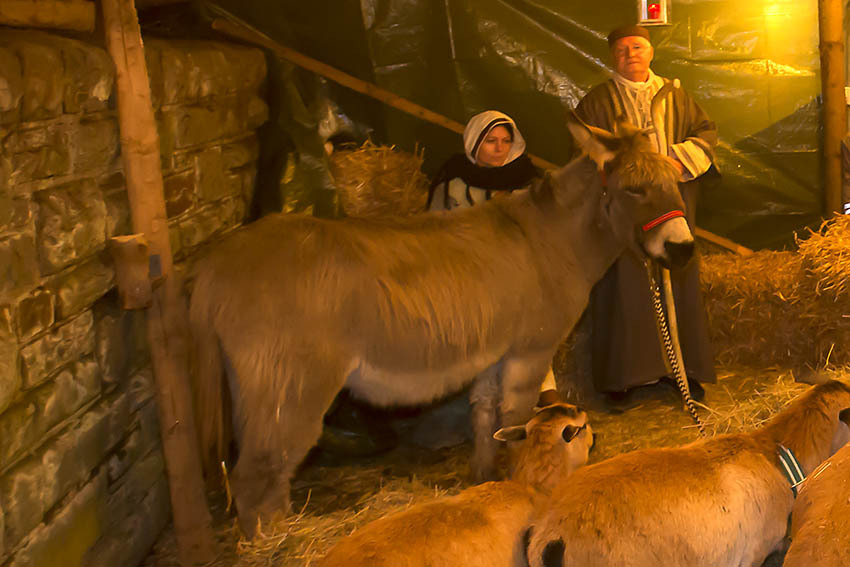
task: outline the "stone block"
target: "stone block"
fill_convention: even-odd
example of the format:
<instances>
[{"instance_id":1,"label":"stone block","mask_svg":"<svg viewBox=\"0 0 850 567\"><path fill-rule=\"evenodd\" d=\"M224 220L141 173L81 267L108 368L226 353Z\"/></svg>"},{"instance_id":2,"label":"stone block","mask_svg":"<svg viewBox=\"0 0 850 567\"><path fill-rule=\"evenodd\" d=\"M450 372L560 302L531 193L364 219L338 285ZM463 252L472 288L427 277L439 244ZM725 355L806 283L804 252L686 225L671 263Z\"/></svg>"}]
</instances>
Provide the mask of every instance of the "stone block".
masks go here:
<instances>
[{"instance_id":1,"label":"stone block","mask_svg":"<svg viewBox=\"0 0 850 567\"><path fill-rule=\"evenodd\" d=\"M162 103L168 105L191 103L204 99L228 96L240 91L256 92L267 74L264 54L259 49L239 47L224 43L192 40L150 40L145 44L151 52L159 52L162 77Z\"/></svg>"},{"instance_id":2,"label":"stone block","mask_svg":"<svg viewBox=\"0 0 850 567\"><path fill-rule=\"evenodd\" d=\"M12 198L11 196L0 193L0 233L14 230L19 231L23 231L28 229L33 218L31 208L31 201L27 198Z\"/></svg>"},{"instance_id":3,"label":"stone block","mask_svg":"<svg viewBox=\"0 0 850 567\"><path fill-rule=\"evenodd\" d=\"M38 288L18 302L15 312L17 333L20 341L25 342L50 327L54 322L54 295L49 289Z\"/></svg>"},{"instance_id":4,"label":"stone block","mask_svg":"<svg viewBox=\"0 0 850 567\"><path fill-rule=\"evenodd\" d=\"M181 258L184 254L182 242L180 223L178 221L169 222L169 242L173 258Z\"/></svg>"},{"instance_id":5,"label":"stone block","mask_svg":"<svg viewBox=\"0 0 850 567\"><path fill-rule=\"evenodd\" d=\"M136 335L140 331L135 323L135 319L143 315L133 312L120 309L117 305L114 297L110 296L98 302L94 307L95 329L95 350L96 358L103 374L104 386L109 389L117 385L131 383L131 373L137 361L136 356L137 346L139 339Z\"/></svg>"},{"instance_id":6,"label":"stone block","mask_svg":"<svg viewBox=\"0 0 850 567\"><path fill-rule=\"evenodd\" d=\"M48 285L56 295L57 316L61 319L65 319L88 308L109 291L114 286L114 270L111 264L105 263L105 254L100 254L92 259L61 274L51 280Z\"/></svg>"},{"instance_id":7,"label":"stone block","mask_svg":"<svg viewBox=\"0 0 850 567\"><path fill-rule=\"evenodd\" d=\"M126 193L123 189L119 191L113 191L105 195L104 198L107 214L106 219L106 235L109 239L114 236L132 234L132 225L129 201Z\"/></svg>"},{"instance_id":8,"label":"stone block","mask_svg":"<svg viewBox=\"0 0 850 567\"><path fill-rule=\"evenodd\" d=\"M13 468L0 481L0 496L6 504L7 516L5 539L7 547L12 547L43 520L45 513L57 504L77 486L83 483L104 459L110 447L110 411L106 403L87 413L64 434L60 436L34 455Z\"/></svg>"},{"instance_id":9,"label":"stone block","mask_svg":"<svg viewBox=\"0 0 850 567\"><path fill-rule=\"evenodd\" d=\"M164 92L160 45L167 41L154 38L145 38L144 42L145 52L145 60L148 73L151 95L152 105L154 109L159 109L163 102Z\"/></svg>"},{"instance_id":10,"label":"stone block","mask_svg":"<svg viewBox=\"0 0 850 567\"><path fill-rule=\"evenodd\" d=\"M257 171L256 167L249 167L242 170L243 179L242 184L243 196L243 200L247 205L253 202L253 200L256 188L256 183Z\"/></svg>"},{"instance_id":11,"label":"stone block","mask_svg":"<svg viewBox=\"0 0 850 567\"><path fill-rule=\"evenodd\" d=\"M10 180L11 185L62 175L70 173L71 165L70 144L65 126L60 124L52 124L18 131L10 135L7 148L9 154Z\"/></svg>"},{"instance_id":12,"label":"stone block","mask_svg":"<svg viewBox=\"0 0 850 567\"><path fill-rule=\"evenodd\" d=\"M44 435L52 428L71 416L85 404L100 394L101 385L99 368L93 360L82 360L59 373L55 379L30 392L19 402L13 405L0 415L0 438L3 442L0 446L0 469L4 468L26 451L31 449L41 442Z\"/></svg>"},{"instance_id":13,"label":"stone block","mask_svg":"<svg viewBox=\"0 0 850 567\"><path fill-rule=\"evenodd\" d=\"M23 383L25 389L31 388L41 383L59 368L73 361L78 360L93 352L95 344L92 311L87 311L69 322L58 326L49 333L33 342L21 348Z\"/></svg>"},{"instance_id":14,"label":"stone block","mask_svg":"<svg viewBox=\"0 0 850 567\"><path fill-rule=\"evenodd\" d=\"M70 137L73 141L73 172L80 174L93 173L108 169L114 169L120 167L120 145L118 125L117 121L113 119L86 121L81 122L72 129Z\"/></svg>"},{"instance_id":15,"label":"stone block","mask_svg":"<svg viewBox=\"0 0 850 567\"><path fill-rule=\"evenodd\" d=\"M8 305L0 306L0 415L7 408L20 390L22 381L21 376L17 340L12 328L12 308Z\"/></svg>"},{"instance_id":16,"label":"stone block","mask_svg":"<svg viewBox=\"0 0 850 567\"><path fill-rule=\"evenodd\" d=\"M137 417L139 425L139 430L141 437L141 445L146 448L161 445L161 439L158 409L155 401L151 400L139 409L137 413Z\"/></svg>"},{"instance_id":17,"label":"stone block","mask_svg":"<svg viewBox=\"0 0 850 567\"><path fill-rule=\"evenodd\" d=\"M238 109L234 100L229 105L201 106L189 106L171 107L162 111L159 127L161 152L165 157L177 150L207 144L216 140L236 135L244 130L244 118L240 115L247 114L247 109Z\"/></svg>"},{"instance_id":18,"label":"stone block","mask_svg":"<svg viewBox=\"0 0 850 567\"><path fill-rule=\"evenodd\" d=\"M41 488L47 475L38 459L31 458L20 465L12 469L0 479L0 498L4 502L5 518L5 530L2 535L4 548L11 549L27 534L41 522L46 509L43 503Z\"/></svg>"},{"instance_id":19,"label":"stone block","mask_svg":"<svg viewBox=\"0 0 850 567\"><path fill-rule=\"evenodd\" d=\"M215 233L225 226L225 219L221 218L218 211L214 208L207 208L188 218L180 223L181 244L183 248L192 248L206 241Z\"/></svg>"},{"instance_id":20,"label":"stone block","mask_svg":"<svg viewBox=\"0 0 850 567\"><path fill-rule=\"evenodd\" d=\"M0 302L5 298L10 298L20 293L33 289L39 280L38 257L34 233L26 232L0 239Z\"/></svg>"},{"instance_id":21,"label":"stone block","mask_svg":"<svg viewBox=\"0 0 850 567\"><path fill-rule=\"evenodd\" d=\"M5 518L2 499L0 499L0 557L4 557L6 553L6 549L3 540L2 534L5 533Z\"/></svg>"},{"instance_id":22,"label":"stone block","mask_svg":"<svg viewBox=\"0 0 850 567\"><path fill-rule=\"evenodd\" d=\"M259 155L259 144L256 134L252 135L239 141L223 145L221 150L222 156L222 163L225 169L233 169L240 168L256 161Z\"/></svg>"},{"instance_id":23,"label":"stone block","mask_svg":"<svg viewBox=\"0 0 850 567\"><path fill-rule=\"evenodd\" d=\"M14 52L21 63L21 73L23 80L23 95L21 99L21 120L26 121L43 120L61 115L65 82L62 54L55 41L45 41L52 37L40 32L6 30L0 40L0 45Z\"/></svg>"},{"instance_id":24,"label":"stone block","mask_svg":"<svg viewBox=\"0 0 850 567\"><path fill-rule=\"evenodd\" d=\"M131 411L135 412L138 411L152 400L155 393L155 386L151 368L145 368L131 376L129 384L129 391L131 402Z\"/></svg>"},{"instance_id":25,"label":"stone block","mask_svg":"<svg viewBox=\"0 0 850 567\"><path fill-rule=\"evenodd\" d=\"M113 90L115 75L114 65L108 53L102 48L76 40L63 38L56 38L60 43L62 51L66 81L63 97L65 113L69 114L93 112L107 109L109 99Z\"/></svg>"},{"instance_id":26,"label":"stone block","mask_svg":"<svg viewBox=\"0 0 850 567\"><path fill-rule=\"evenodd\" d=\"M220 147L215 147L204 150L195 156L195 173L197 177L198 192L202 200L209 202L221 199L232 194L233 190L228 184L225 175Z\"/></svg>"},{"instance_id":27,"label":"stone block","mask_svg":"<svg viewBox=\"0 0 850 567\"><path fill-rule=\"evenodd\" d=\"M106 474L102 473L96 476L75 495L64 508L55 515L48 524L42 525L32 532L26 545L13 556L12 563L16 567L77 567L83 564L83 559L86 553L95 543L109 526L110 519L106 514Z\"/></svg>"},{"instance_id":28,"label":"stone block","mask_svg":"<svg viewBox=\"0 0 850 567\"><path fill-rule=\"evenodd\" d=\"M245 130L255 130L264 124L269 119L269 109L267 103L261 98L257 96L251 96L245 105L239 107L244 111L241 117Z\"/></svg>"},{"instance_id":29,"label":"stone block","mask_svg":"<svg viewBox=\"0 0 850 567\"><path fill-rule=\"evenodd\" d=\"M166 210L168 218L173 218L181 215L193 208L196 203L197 199L195 192L195 171L189 170L183 172L168 176L163 179Z\"/></svg>"},{"instance_id":30,"label":"stone block","mask_svg":"<svg viewBox=\"0 0 850 567\"><path fill-rule=\"evenodd\" d=\"M37 220L36 224L39 243L39 261L43 273L52 273L98 251L104 247L106 235L106 207L102 193L93 179L84 179L79 181L42 191L36 192L34 196L38 206Z\"/></svg>"},{"instance_id":31,"label":"stone block","mask_svg":"<svg viewBox=\"0 0 850 567\"><path fill-rule=\"evenodd\" d=\"M0 75L0 124L8 124L18 122L20 118L20 106L24 91L24 81L21 68L21 62L13 50L6 46L0 46L0 67L3 71Z\"/></svg>"},{"instance_id":32,"label":"stone block","mask_svg":"<svg viewBox=\"0 0 850 567\"><path fill-rule=\"evenodd\" d=\"M110 525L106 533L87 554L82 563L83 567L128 566L141 564L170 519L170 499L167 481L163 477L151 488L141 502L131 508L126 505L122 508L129 513L119 519L110 514ZM113 504L109 509L116 510L121 506ZM119 498L116 493L112 498Z\"/></svg>"}]
</instances>

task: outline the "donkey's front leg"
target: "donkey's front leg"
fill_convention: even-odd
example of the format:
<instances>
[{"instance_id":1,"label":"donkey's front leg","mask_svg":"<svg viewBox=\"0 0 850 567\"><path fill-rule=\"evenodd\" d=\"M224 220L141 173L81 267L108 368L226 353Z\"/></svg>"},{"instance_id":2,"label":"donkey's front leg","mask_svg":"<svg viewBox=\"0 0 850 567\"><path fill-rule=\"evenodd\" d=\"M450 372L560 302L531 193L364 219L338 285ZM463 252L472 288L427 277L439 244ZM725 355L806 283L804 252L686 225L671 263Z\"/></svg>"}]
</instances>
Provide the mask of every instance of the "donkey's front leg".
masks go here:
<instances>
[{"instance_id":1,"label":"donkey's front leg","mask_svg":"<svg viewBox=\"0 0 850 567\"><path fill-rule=\"evenodd\" d=\"M474 451L470 466L474 482L483 482L497 479L496 456L499 446L493 435L498 426L499 376L500 364L495 364L479 374L474 381L470 394L472 427L474 436Z\"/></svg>"},{"instance_id":2,"label":"donkey's front leg","mask_svg":"<svg viewBox=\"0 0 850 567\"><path fill-rule=\"evenodd\" d=\"M500 405L501 427L523 424L532 416L534 407L537 402L541 387L548 373L554 353L547 353L519 358L512 358L504 361L501 372L500 389Z\"/></svg>"}]
</instances>

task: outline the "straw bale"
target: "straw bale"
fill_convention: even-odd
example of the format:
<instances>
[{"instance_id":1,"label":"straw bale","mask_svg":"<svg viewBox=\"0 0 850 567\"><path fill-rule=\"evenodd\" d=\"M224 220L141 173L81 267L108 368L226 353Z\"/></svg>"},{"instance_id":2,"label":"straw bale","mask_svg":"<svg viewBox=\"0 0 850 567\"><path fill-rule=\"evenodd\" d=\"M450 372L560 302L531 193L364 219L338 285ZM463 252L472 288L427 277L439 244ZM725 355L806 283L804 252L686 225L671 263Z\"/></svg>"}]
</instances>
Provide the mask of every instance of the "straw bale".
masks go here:
<instances>
[{"instance_id":1,"label":"straw bale","mask_svg":"<svg viewBox=\"0 0 850 567\"><path fill-rule=\"evenodd\" d=\"M850 219L841 217L824 224L819 231L799 243L799 251L761 251L746 257L723 254L711 254L703 257L701 273L712 338L718 364L725 366L736 364L759 366L783 365L802 371L850 363L850 351L844 347L850 340L850 297L847 280L850 275Z\"/></svg>"},{"instance_id":2,"label":"straw bale","mask_svg":"<svg viewBox=\"0 0 850 567\"><path fill-rule=\"evenodd\" d=\"M330 155L330 171L336 183L342 211L349 216L361 216L411 215L425 210L428 193L428 179L422 172L423 152L418 148L412 153L401 151L392 146L379 146L367 141L360 148L339 150Z\"/></svg>"}]
</instances>

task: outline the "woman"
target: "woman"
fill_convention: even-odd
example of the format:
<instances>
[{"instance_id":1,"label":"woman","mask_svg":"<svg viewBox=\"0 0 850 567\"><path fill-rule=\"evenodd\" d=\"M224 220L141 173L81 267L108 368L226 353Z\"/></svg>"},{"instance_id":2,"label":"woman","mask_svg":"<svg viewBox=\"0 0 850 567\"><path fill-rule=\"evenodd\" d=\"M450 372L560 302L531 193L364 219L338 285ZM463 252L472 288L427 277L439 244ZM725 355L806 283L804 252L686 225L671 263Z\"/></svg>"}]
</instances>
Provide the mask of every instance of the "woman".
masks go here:
<instances>
[{"instance_id":1,"label":"woman","mask_svg":"<svg viewBox=\"0 0 850 567\"><path fill-rule=\"evenodd\" d=\"M454 154L442 167L431 184L428 205L428 210L449 210L459 207L468 207L491 198L493 192L500 191L508 192L528 186L540 173L525 152L526 144L513 119L501 112L490 110L476 115L470 119L464 131L464 142L465 154Z\"/></svg>"}]
</instances>

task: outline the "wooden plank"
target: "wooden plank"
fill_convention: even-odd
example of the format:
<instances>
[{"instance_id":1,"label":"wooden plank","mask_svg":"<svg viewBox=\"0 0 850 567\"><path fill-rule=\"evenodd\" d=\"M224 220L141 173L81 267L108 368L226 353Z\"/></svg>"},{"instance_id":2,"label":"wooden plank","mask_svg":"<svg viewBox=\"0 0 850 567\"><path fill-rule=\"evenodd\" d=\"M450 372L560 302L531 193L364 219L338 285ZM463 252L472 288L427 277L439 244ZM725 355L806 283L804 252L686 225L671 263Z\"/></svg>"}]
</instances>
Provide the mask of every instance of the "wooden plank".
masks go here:
<instances>
[{"instance_id":1,"label":"wooden plank","mask_svg":"<svg viewBox=\"0 0 850 567\"><path fill-rule=\"evenodd\" d=\"M60 29L78 31L93 31L95 22L95 5L93 1L81 0L68 0L64 1L48 0L0 0L0 24L14 27Z\"/></svg>"},{"instance_id":2,"label":"wooden plank","mask_svg":"<svg viewBox=\"0 0 850 567\"><path fill-rule=\"evenodd\" d=\"M268 49L277 56L299 66L318 74L346 87L381 101L392 107L462 135L465 127L457 122L372 84L352 76L333 67L280 44L259 31L242 23L219 17L212 22L213 29L239 40ZM739 254L751 253L751 250L732 241L703 229L696 229L696 235ZM532 162L537 166L546 169L556 169L560 166L529 153Z\"/></svg>"},{"instance_id":3,"label":"wooden plank","mask_svg":"<svg viewBox=\"0 0 850 567\"><path fill-rule=\"evenodd\" d=\"M847 131L846 103L844 92L845 81L844 34L843 24L844 20L843 0L819 0L819 40L823 102L823 113L824 213L828 215L842 212L842 190L841 141Z\"/></svg>"},{"instance_id":4,"label":"wooden plank","mask_svg":"<svg viewBox=\"0 0 850 567\"><path fill-rule=\"evenodd\" d=\"M701 238L741 255L746 256L753 254L753 250L724 237L718 235L695 226L694 230L694 234L697 238Z\"/></svg>"},{"instance_id":5,"label":"wooden plank","mask_svg":"<svg viewBox=\"0 0 850 567\"><path fill-rule=\"evenodd\" d=\"M147 326L156 386L156 396L163 450L166 461L175 532L181 564L187 567L210 562L215 559L217 547L205 495L188 376L188 314L178 279L174 274L163 188L158 134L151 101L150 87L137 15L133 0L101 0L107 47L115 65L118 115L122 158L134 232L145 236L153 262L150 277L164 277L162 285L153 290L151 307L146 311Z\"/></svg>"}]
</instances>

